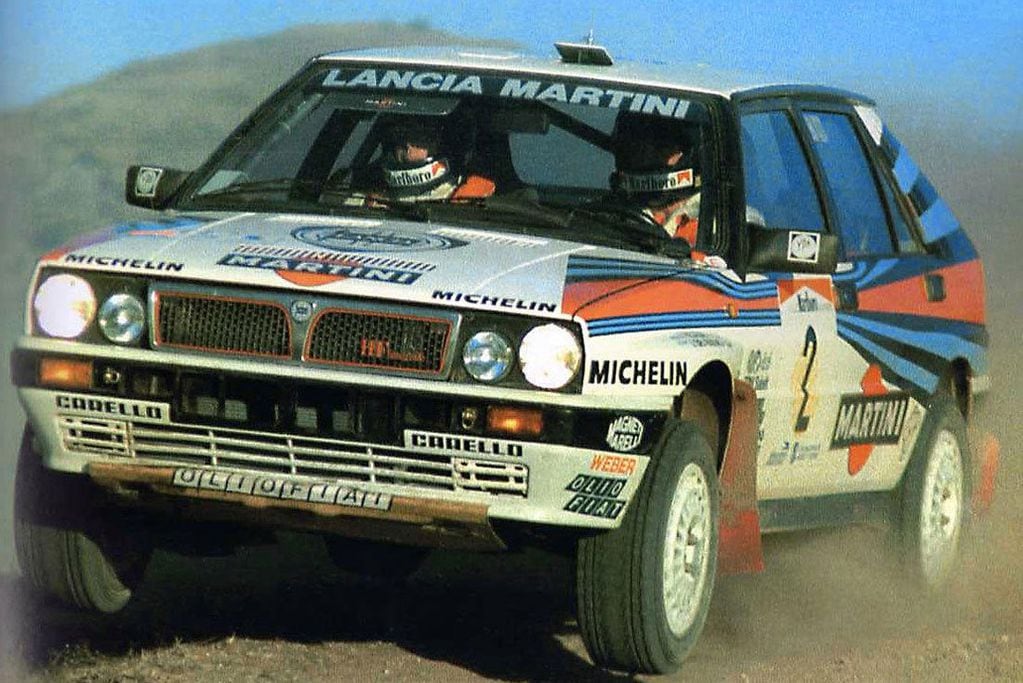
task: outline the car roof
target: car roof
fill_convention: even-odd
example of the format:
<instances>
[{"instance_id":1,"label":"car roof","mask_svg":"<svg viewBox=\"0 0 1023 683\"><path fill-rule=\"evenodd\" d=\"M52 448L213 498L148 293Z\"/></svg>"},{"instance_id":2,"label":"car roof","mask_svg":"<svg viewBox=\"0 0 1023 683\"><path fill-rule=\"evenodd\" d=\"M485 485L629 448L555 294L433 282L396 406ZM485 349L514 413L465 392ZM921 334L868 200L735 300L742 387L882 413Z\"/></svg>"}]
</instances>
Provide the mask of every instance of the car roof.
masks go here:
<instances>
[{"instance_id":1,"label":"car roof","mask_svg":"<svg viewBox=\"0 0 1023 683\"><path fill-rule=\"evenodd\" d=\"M568 63L555 56L546 58L486 47L453 47L387 48L333 52L319 56L320 61L364 62L378 64L417 64L425 66L487 71L503 73L524 73L581 80L609 81L647 87L674 88L738 99L806 94L844 99L871 105L873 100L855 92L814 84L770 78L742 72L717 69L701 63L669 64L617 60L610 66Z\"/></svg>"}]
</instances>

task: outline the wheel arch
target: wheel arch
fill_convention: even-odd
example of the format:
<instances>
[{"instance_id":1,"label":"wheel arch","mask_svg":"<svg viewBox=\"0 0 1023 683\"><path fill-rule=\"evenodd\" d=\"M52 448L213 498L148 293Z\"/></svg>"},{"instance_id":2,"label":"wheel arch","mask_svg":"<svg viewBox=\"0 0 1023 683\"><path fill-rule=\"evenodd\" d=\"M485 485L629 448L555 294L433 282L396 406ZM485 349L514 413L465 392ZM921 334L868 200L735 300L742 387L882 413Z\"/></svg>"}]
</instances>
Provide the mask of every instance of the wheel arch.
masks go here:
<instances>
[{"instance_id":1,"label":"wheel arch","mask_svg":"<svg viewBox=\"0 0 1023 683\"><path fill-rule=\"evenodd\" d=\"M1001 446L996 436L982 428L974 418L973 368L966 358L958 357L948 362L935 394L935 398L947 396L961 415L966 425L967 447L964 453L965 484L969 493L970 510L975 515L983 515L989 511L995 497L996 483L1001 457Z\"/></svg>"},{"instance_id":2,"label":"wheel arch","mask_svg":"<svg viewBox=\"0 0 1023 683\"><path fill-rule=\"evenodd\" d=\"M711 361L698 370L683 392L676 398L673 413L682 419L696 422L704 433L714 452L719 473L723 464L732 410L733 393L731 372L725 363L718 361Z\"/></svg>"},{"instance_id":3,"label":"wheel arch","mask_svg":"<svg viewBox=\"0 0 1023 683\"><path fill-rule=\"evenodd\" d=\"M945 373L937 391L947 391L956 404L961 415L968 421L972 413L973 405L972 382L973 372L968 360L962 357L957 357L950 362L945 369Z\"/></svg>"}]
</instances>

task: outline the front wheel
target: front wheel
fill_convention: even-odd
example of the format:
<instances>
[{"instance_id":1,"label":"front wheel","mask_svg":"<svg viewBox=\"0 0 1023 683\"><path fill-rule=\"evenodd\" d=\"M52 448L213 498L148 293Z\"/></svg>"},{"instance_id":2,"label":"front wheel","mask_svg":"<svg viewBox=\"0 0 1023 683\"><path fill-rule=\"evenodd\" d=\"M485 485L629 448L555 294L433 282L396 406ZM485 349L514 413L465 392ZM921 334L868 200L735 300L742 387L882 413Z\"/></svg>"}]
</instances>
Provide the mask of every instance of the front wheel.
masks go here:
<instances>
[{"instance_id":1,"label":"front wheel","mask_svg":"<svg viewBox=\"0 0 1023 683\"><path fill-rule=\"evenodd\" d=\"M579 541L577 553L577 612L586 649L598 665L633 672L666 673L677 669L698 640L706 619L714 584L718 543L719 489L714 457L705 437L693 422L671 421L653 456L649 470L619 529Z\"/></svg>"},{"instance_id":2,"label":"front wheel","mask_svg":"<svg viewBox=\"0 0 1023 683\"><path fill-rule=\"evenodd\" d=\"M927 590L936 590L946 583L954 570L965 523L966 504L969 499L965 457L968 446L965 422L952 399L939 396L932 403L906 472L903 488L901 531L903 563L912 580Z\"/></svg>"},{"instance_id":3,"label":"front wheel","mask_svg":"<svg viewBox=\"0 0 1023 683\"><path fill-rule=\"evenodd\" d=\"M15 482L15 537L16 553L23 573L31 586L40 593L77 607L109 614L123 610L132 596L134 587L141 578L151 552L150 544L130 531L134 526L126 516L116 522L105 518L101 511L90 506L93 492L80 477L53 472L45 468L33 447L31 432L26 429L19 454Z\"/></svg>"}]
</instances>

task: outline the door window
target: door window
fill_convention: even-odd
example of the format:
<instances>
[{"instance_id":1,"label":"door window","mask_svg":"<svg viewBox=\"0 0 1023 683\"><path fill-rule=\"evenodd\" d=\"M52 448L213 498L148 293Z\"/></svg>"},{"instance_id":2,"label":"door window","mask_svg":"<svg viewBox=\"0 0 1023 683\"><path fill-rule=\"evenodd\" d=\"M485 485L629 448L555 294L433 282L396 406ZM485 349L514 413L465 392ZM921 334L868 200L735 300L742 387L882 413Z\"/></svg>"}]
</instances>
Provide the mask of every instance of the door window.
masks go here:
<instances>
[{"instance_id":1,"label":"door window","mask_svg":"<svg viewBox=\"0 0 1023 683\"><path fill-rule=\"evenodd\" d=\"M741 121L744 173L746 196L746 220L771 229L801 230L820 232L824 231L824 221L819 198L814 185L807 161L789 117L785 111L770 111L744 115Z\"/></svg>"},{"instance_id":2,"label":"door window","mask_svg":"<svg viewBox=\"0 0 1023 683\"><path fill-rule=\"evenodd\" d=\"M876 180L859 138L849 117L843 114L827 112L804 112L803 116L813 147L820 161L827 187L835 209L834 219L843 242L846 257L852 258L869 255L891 255L894 251L887 215L878 192Z\"/></svg>"}]
</instances>

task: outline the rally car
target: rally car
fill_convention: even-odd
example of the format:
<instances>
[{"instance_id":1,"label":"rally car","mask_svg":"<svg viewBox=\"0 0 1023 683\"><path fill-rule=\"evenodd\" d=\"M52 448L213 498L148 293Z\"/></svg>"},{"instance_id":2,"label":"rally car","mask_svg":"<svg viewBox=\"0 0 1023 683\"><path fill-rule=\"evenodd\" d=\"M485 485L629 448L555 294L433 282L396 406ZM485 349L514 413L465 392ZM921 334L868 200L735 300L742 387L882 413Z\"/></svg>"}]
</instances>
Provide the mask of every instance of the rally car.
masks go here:
<instances>
[{"instance_id":1,"label":"rally car","mask_svg":"<svg viewBox=\"0 0 1023 683\"><path fill-rule=\"evenodd\" d=\"M884 519L899 531L906 568L926 586L937 588L950 574L970 512L991 501L997 452L966 435L976 398L989 388L983 273L978 255L957 220L866 97L837 89L740 77L697 67L618 63L598 45L563 43L551 60L480 49L346 52L316 57L264 103L195 172L135 165L126 174L126 200L159 213L82 238L42 256L29 288L25 329L12 356L12 375L28 417L17 471L16 536L20 564L34 588L80 607L114 614L126 605L154 547L200 553L228 549L285 528L320 533L340 566L393 578L411 572L429 547L500 550L535 544L575 553L579 630L596 664L629 671L670 672L691 650L704 624L716 574L760 571L762 533Z\"/></svg>"}]
</instances>

